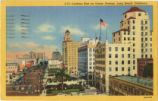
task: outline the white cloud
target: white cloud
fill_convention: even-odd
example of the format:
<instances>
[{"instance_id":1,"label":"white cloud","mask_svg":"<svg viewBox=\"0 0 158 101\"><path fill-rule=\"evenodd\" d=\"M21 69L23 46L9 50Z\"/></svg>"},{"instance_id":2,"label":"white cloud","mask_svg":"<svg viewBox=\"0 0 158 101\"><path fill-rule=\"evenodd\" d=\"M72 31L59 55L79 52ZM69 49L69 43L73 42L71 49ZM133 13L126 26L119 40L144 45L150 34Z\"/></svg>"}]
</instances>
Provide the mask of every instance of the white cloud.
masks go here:
<instances>
[{"instance_id":1,"label":"white cloud","mask_svg":"<svg viewBox=\"0 0 158 101\"><path fill-rule=\"evenodd\" d=\"M92 26L92 29L96 30L100 30L100 24L96 24L98 25ZM108 24L106 24L106 27L102 27L101 25L101 30L106 30L108 26Z\"/></svg>"},{"instance_id":2,"label":"white cloud","mask_svg":"<svg viewBox=\"0 0 158 101\"><path fill-rule=\"evenodd\" d=\"M72 35L78 35L82 36L85 35L85 32L80 29L76 27L68 26L62 26L61 29L61 33L66 32L64 31L69 30L70 31Z\"/></svg>"},{"instance_id":3,"label":"white cloud","mask_svg":"<svg viewBox=\"0 0 158 101\"><path fill-rule=\"evenodd\" d=\"M55 26L50 24L43 24L41 25L37 28L35 32L38 33L42 33L40 32L46 33L50 33L55 31Z\"/></svg>"},{"instance_id":4,"label":"white cloud","mask_svg":"<svg viewBox=\"0 0 158 101\"><path fill-rule=\"evenodd\" d=\"M55 38L56 37L48 36L44 36L43 39L48 40L54 40Z\"/></svg>"}]
</instances>

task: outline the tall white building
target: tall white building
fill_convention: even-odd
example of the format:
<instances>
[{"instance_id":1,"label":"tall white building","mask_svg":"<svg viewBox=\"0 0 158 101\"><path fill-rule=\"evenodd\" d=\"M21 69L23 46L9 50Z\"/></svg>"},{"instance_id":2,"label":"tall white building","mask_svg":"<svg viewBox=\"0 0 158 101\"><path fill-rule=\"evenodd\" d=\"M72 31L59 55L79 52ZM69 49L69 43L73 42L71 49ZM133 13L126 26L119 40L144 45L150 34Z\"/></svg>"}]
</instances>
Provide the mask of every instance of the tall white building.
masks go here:
<instances>
[{"instance_id":1,"label":"tall white building","mask_svg":"<svg viewBox=\"0 0 158 101\"><path fill-rule=\"evenodd\" d=\"M96 44L97 44L99 40L96 40L88 38L82 38L81 41L80 48L79 46L78 53L78 65L79 77L84 77L82 78L86 79L88 84L93 85L93 80L94 76L93 75L95 64L95 50Z\"/></svg>"},{"instance_id":2,"label":"tall white building","mask_svg":"<svg viewBox=\"0 0 158 101\"><path fill-rule=\"evenodd\" d=\"M150 29L150 21L149 16L147 12L137 7L133 7L126 11L123 15L123 19L120 23L120 30L117 31L113 33L112 40L113 40L112 44L108 43L108 40L104 43L99 42L96 47L95 56L95 69L94 76L95 86L99 89L104 92L109 92L109 76L113 76L126 75L136 76L137 74L137 59L140 58L152 58L152 33Z\"/></svg>"}]
</instances>

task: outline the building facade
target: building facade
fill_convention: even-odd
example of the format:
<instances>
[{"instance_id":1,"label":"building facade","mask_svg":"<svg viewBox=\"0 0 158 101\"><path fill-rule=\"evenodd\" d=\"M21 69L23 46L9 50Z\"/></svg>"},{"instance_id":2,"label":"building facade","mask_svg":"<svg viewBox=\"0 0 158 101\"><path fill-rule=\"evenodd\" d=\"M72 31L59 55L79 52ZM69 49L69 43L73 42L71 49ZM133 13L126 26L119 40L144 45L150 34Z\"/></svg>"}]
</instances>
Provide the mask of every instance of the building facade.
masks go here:
<instances>
[{"instance_id":1,"label":"building facade","mask_svg":"<svg viewBox=\"0 0 158 101\"><path fill-rule=\"evenodd\" d=\"M49 69L54 68L62 68L62 61L57 60L53 60L51 59L49 60L48 61L48 67Z\"/></svg>"},{"instance_id":2,"label":"building facade","mask_svg":"<svg viewBox=\"0 0 158 101\"><path fill-rule=\"evenodd\" d=\"M68 29L65 33L64 41L63 41L62 45L63 59L63 63L66 68L67 68L68 72L69 75L73 76L77 76L78 74L78 47L80 46L80 42L73 41L69 30Z\"/></svg>"},{"instance_id":3,"label":"building facade","mask_svg":"<svg viewBox=\"0 0 158 101\"><path fill-rule=\"evenodd\" d=\"M60 52L58 51L54 51L52 54L52 60L57 60L61 61L62 60L62 56Z\"/></svg>"},{"instance_id":4,"label":"building facade","mask_svg":"<svg viewBox=\"0 0 158 101\"><path fill-rule=\"evenodd\" d=\"M6 68L7 72L13 73L17 73L18 71L19 65L16 63L7 63L7 70Z\"/></svg>"},{"instance_id":5,"label":"building facade","mask_svg":"<svg viewBox=\"0 0 158 101\"><path fill-rule=\"evenodd\" d=\"M45 58L45 53L43 52L38 52L30 51L29 54L30 58L35 59L40 59L44 60Z\"/></svg>"},{"instance_id":6,"label":"building facade","mask_svg":"<svg viewBox=\"0 0 158 101\"><path fill-rule=\"evenodd\" d=\"M126 11L123 15L123 19L120 23L120 30L117 31L113 33L112 38L112 44L109 44L107 40L105 43L103 43L99 42L96 47L95 54L95 69L94 76L95 86L103 92L109 93L109 77L111 76L126 75L137 76L137 59L140 58L152 58L152 33L150 29L150 22L148 13L141 9L137 7L133 7Z\"/></svg>"},{"instance_id":7,"label":"building facade","mask_svg":"<svg viewBox=\"0 0 158 101\"><path fill-rule=\"evenodd\" d=\"M143 58L141 59L137 59L137 64L138 62L137 66L138 64L137 69L137 73L138 71L137 76L139 77L143 77L143 75L144 67L148 64L153 64L153 59L147 59Z\"/></svg>"},{"instance_id":8,"label":"building facade","mask_svg":"<svg viewBox=\"0 0 158 101\"><path fill-rule=\"evenodd\" d=\"M129 76L120 76L116 77L111 77L109 78L110 86L109 84L110 92L109 94L112 95L153 95L153 80L149 79L135 77Z\"/></svg>"},{"instance_id":9,"label":"building facade","mask_svg":"<svg viewBox=\"0 0 158 101\"><path fill-rule=\"evenodd\" d=\"M95 64L95 50L96 44L97 44L99 40L94 40L94 39L92 40L88 38L82 38L81 41L80 48L79 46L78 53L78 73L79 71L78 76L80 77L84 77L82 78L86 79L88 84L93 85L93 83L94 75L93 75Z\"/></svg>"}]
</instances>

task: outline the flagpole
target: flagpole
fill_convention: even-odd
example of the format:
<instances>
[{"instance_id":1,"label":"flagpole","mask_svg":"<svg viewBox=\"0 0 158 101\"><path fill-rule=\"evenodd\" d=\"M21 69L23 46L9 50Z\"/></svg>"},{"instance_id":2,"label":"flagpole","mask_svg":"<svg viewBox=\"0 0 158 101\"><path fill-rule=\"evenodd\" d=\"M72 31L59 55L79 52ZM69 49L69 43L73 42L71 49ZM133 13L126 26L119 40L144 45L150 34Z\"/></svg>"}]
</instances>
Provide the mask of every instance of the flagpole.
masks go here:
<instances>
[{"instance_id":1,"label":"flagpole","mask_svg":"<svg viewBox=\"0 0 158 101\"><path fill-rule=\"evenodd\" d=\"M100 34L99 39L101 42L101 22L100 25Z\"/></svg>"},{"instance_id":2,"label":"flagpole","mask_svg":"<svg viewBox=\"0 0 158 101\"><path fill-rule=\"evenodd\" d=\"M107 39L107 29L108 25L106 28L106 41Z\"/></svg>"}]
</instances>

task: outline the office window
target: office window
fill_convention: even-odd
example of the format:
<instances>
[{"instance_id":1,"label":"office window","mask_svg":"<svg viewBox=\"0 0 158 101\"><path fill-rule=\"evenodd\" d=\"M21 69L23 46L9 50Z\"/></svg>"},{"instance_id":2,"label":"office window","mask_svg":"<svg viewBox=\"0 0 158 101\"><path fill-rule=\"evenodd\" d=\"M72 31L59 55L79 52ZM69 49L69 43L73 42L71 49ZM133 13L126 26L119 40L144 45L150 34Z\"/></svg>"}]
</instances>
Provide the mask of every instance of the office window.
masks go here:
<instances>
[{"instance_id":1,"label":"office window","mask_svg":"<svg viewBox=\"0 0 158 101\"><path fill-rule=\"evenodd\" d=\"M120 38L119 36L119 40L120 42Z\"/></svg>"},{"instance_id":2,"label":"office window","mask_svg":"<svg viewBox=\"0 0 158 101\"><path fill-rule=\"evenodd\" d=\"M133 58L135 58L135 55L133 55Z\"/></svg>"},{"instance_id":3,"label":"office window","mask_svg":"<svg viewBox=\"0 0 158 101\"><path fill-rule=\"evenodd\" d=\"M149 22L145 21L145 25L146 24Z\"/></svg>"},{"instance_id":4,"label":"office window","mask_svg":"<svg viewBox=\"0 0 158 101\"><path fill-rule=\"evenodd\" d=\"M128 47L128 51L130 51L130 47Z\"/></svg>"},{"instance_id":5,"label":"office window","mask_svg":"<svg viewBox=\"0 0 158 101\"><path fill-rule=\"evenodd\" d=\"M124 64L124 61L122 59L122 64Z\"/></svg>"},{"instance_id":6,"label":"office window","mask_svg":"<svg viewBox=\"0 0 158 101\"><path fill-rule=\"evenodd\" d=\"M135 32L133 32L133 35L135 35Z\"/></svg>"},{"instance_id":7,"label":"office window","mask_svg":"<svg viewBox=\"0 0 158 101\"><path fill-rule=\"evenodd\" d=\"M141 38L141 41L143 41L143 38Z\"/></svg>"},{"instance_id":8,"label":"office window","mask_svg":"<svg viewBox=\"0 0 158 101\"><path fill-rule=\"evenodd\" d=\"M128 39L129 40L130 40L129 36Z\"/></svg>"},{"instance_id":9,"label":"office window","mask_svg":"<svg viewBox=\"0 0 158 101\"><path fill-rule=\"evenodd\" d=\"M152 47L152 43L150 43L150 47Z\"/></svg>"},{"instance_id":10,"label":"office window","mask_svg":"<svg viewBox=\"0 0 158 101\"><path fill-rule=\"evenodd\" d=\"M144 32L141 32L141 36L143 36Z\"/></svg>"},{"instance_id":11,"label":"office window","mask_svg":"<svg viewBox=\"0 0 158 101\"><path fill-rule=\"evenodd\" d=\"M135 29L135 26L133 26L133 29Z\"/></svg>"},{"instance_id":12,"label":"office window","mask_svg":"<svg viewBox=\"0 0 158 101\"><path fill-rule=\"evenodd\" d=\"M141 55L142 58L145 56Z\"/></svg>"},{"instance_id":13,"label":"office window","mask_svg":"<svg viewBox=\"0 0 158 101\"><path fill-rule=\"evenodd\" d=\"M109 51L112 51L112 49L113 48L109 47Z\"/></svg>"},{"instance_id":14,"label":"office window","mask_svg":"<svg viewBox=\"0 0 158 101\"><path fill-rule=\"evenodd\" d=\"M133 42L135 39L135 37L133 37Z\"/></svg>"},{"instance_id":15,"label":"office window","mask_svg":"<svg viewBox=\"0 0 158 101\"><path fill-rule=\"evenodd\" d=\"M146 48L148 45L146 42L145 44Z\"/></svg>"},{"instance_id":16,"label":"office window","mask_svg":"<svg viewBox=\"0 0 158 101\"><path fill-rule=\"evenodd\" d=\"M146 25L145 29L147 30L148 28Z\"/></svg>"},{"instance_id":17,"label":"office window","mask_svg":"<svg viewBox=\"0 0 158 101\"><path fill-rule=\"evenodd\" d=\"M124 31L124 35L126 35L126 31Z\"/></svg>"},{"instance_id":18,"label":"office window","mask_svg":"<svg viewBox=\"0 0 158 101\"><path fill-rule=\"evenodd\" d=\"M148 51L146 48L146 53Z\"/></svg>"},{"instance_id":19,"label":"office window","mask_svg":"<svg viewBox=\"0 0 158 101\"><path fill-rule=\"evenodd\" d=\"M109 54L109 58L113 57L111 56L113 55Z\"/></svg>"},{"instance_id":20,"label":"office window","mask_svg":"<svg viewBox=\"0 0 158 101\"><path fill-rule=\"evenodd\" d=\"M122 67L122 71L124 71L124 67Z\"/></svg>"},{"instance_id":21,"label":"office window","mask_svg":"<svg viewBox=\"0 0 158 101\"><path fill-rule=\"evenodd\" d=\"M152 58L152 55L150 55L150 58Z\"/></svg>"},{"instance_id":22,"label":"office window","mask_svg":"<svg viewBox=\"0 0 158 101\"><path fill-rule=\"evenodd\" d=\"M122 46L121 50L124 51L124 48Z\"/></svg>"},{"instance_id":23,"label":"office window","mask_svg":"<svg viewBox=\"0 0 158 101\"><path fill-rule=\"evenodd\" d=\"M109 61L109 65L113 64L111 63L113 62Z\"/></svg>"},{"instance_id":24,"label":"office window","mask_svg":"<svg viewBox=\"0 0 158 101\"><path fill-rule=\"evenodd\" d=\"M135 60L133 60L133 64L135 64Z\"/></svg>"},{"instance_id":25,"label":"office window","mask_svg":"<svg viewBox=\"0 0 158 101\"><path fill-rule=\"evenodd\" d=\"M150 52L152 52L152 48L150 48Z\"/></svg>"},{"instance_id":26,"label":"office window","mask_svg":"<svg viewBox=\"0 0 158 101\"><path fill-rule=\"evenodd\" d=\"M135 20L133 20L133 24L135 24Z\"/></svg>"},{"instance_id":27,"label":"office window","mask_svg":"<svg viewBox=\"0 0 158 101\"><path fill-rule=\"evenodd\" d=\"M143 24L143 20L141 20L141 24Z\"/></svg>"},{"instance_id":28,"label":"office window","mask_svg":"<svg viewBox=\"0 0 158 101\"><path fill-rule=\"evenodd\" d=\"M128 60L128 64L130 64L130 60Z\"/></svg>"},{"instance_id":29,"label":"office window","mask_svg":"<svg viewBox=\"0 0 158 101\"><path fill-rule=\"evenodd\" d=\"M109 72L113 71L112 70L111 66L110 68L109 66Z\"/></svg>"},{"instance_id":30,"label":"office window","mask_svg":"<svg viewBox=\"0 0 158 101\"><path fill-rule=\"evenodd\" d=\"M124 58L124 54L122 54L122 58Z\"/></svg>"},{"instance_id":31,"label":"office window","mask_svg":"<svg viewBox=\"0 0 158 101\"><path fill-rule=\"evenodd\" d=\"M128 67L128 71L130 71L130 67Z\"/></svg>"},{"instance_id":32,"label":"office window","mask_svg":"<svg viewBox=\"0 0 158 101\"><path fill-rule=\"evenodd\" d=\"M148 35L148 32L145 32L145 35Z\"/></svg>"},{"instance_id":33,"label":"office window","mask_svg":"<svg viewBox=\"0 0 158 101\"><path fill-rule=\"evenodd\" d=\"M89 52L92 52L92 48L89 48Z\"/></svg>"},{"instance_id":34,"label":"office window","mask_svg":"<svg viewBox=\"0 0 158 101\"><path fill-rule=\"evenodd\" d=\"M118 51L118 47L115 47L115 51Z\"/></svg>"},{"instance_id":35,"label":"office window","mask_svg":"<svg viewBox=\"0 0 158 101\"><path fill-rule=\"evenodd\" d=\"M130 29L128 25L128 31Z\"/></svg>"},{"instance_id":36,"label":"office window","mask_svg":"<svg viewBox=\"0 0 158 101\"><path fill-rule=\"evenodd\" d=\"M115 67L115 71L118 71L118 67Z\"/></svg>"},{"instance_id":37,"label":"office window","mask_svg":"<svg viewBox=\"0 0 158 101\"><path fill-rule=\"evenodd\" d=\"M130 31L128 31L128 35L130 35Z\"/></svg>"},{"instance_id":38,"label":"office window","mask_svg":"<svg viewBox=\"0 0 158 101\"><path fill-rule=\"evenodd\" d=\"M142 42L141 47L143 47L144 46Z\"/></svg>"},{"instance_id":39,"label":"office window","mask_svg":"<svg viewBox=\"0 0 158 101\"><path fill-rule=\"evenodd\" d=\"M141 49L141 53L142 52L145 50Z\"/></svg>"},{"instance_id":40,"label":"office window","mask_svg":"<svg viewBox=\"0 0 158 101\"><path fill-rule=\"evenodd\" d=\"M133 46L135 46L135 43L133 43Z\"/></svg>"},{"instance_id":41,"label":"office window","mask_svg":"<svg viewBox=\"0 0 158 101\"><path fill-rule=\"evenodd\" d=\"M133 49L133 52L135 52L135 49Z\"/></svg>"},{"instance_id":42,"label":"office window","mask_svg":"<svg viewBox=\"0 0 158 101\"><path fill-rule=\"evenodd\" d=\"M128 21L128 25L130 22L131 21Z\"/></svg>"},{"instance_id":43,"label":"office window","mask_svg":"<svg viewBox=\"0 0 158 101\"><path fill-rule=\"evenodd\" d=\"M143 30L143 26L141 26L141 30Z\"/></svg>"},{"instance_id":44,"label":"office window","mask_svg":"<svg viewBox=\"0 0 158 101\"><path fill-rule=\"evenodd\" d=\"M130 58L130 54L128 54L128 58Z\"/></svg>"},{"instance_id":45,"label":"office window","mask_svg":"<svg viewBox=\"0 0 158 101\"><path fill-rule=\"evenodd\" d=\"M145 59L146 58L149 56L145 55Z\"/></svg>"},{"instance_id":46,"label":"office window","mask_svg":"<svg viewBox=\"0 0 158 101\"><path fill-rule=\"evenodd\" d=\"M152 38L150 38L150 41L152 41Z\"/></svg>"},{"instance_id":47,"label":"office window","mask_svg":"<svg viewBox=\"0 0 158 101\"><path fill-rule=\"evenodd\" d=\"M124 40L126 40L126 37L124 37Z\"/></svg>"},{"instance_id":48,"label":"office window","mask_svg":"<svg viewBox=\"0 0 158 101\"><path fill-rule=\"evenodd\" d=\"M135 70L135 66L133 66L133 70Z\"/></svg>"},{"instance_id":49,"label":"office window","mask_svg":"<svg viewBox=\"0 0 158 101\"><path fill-rule=\"evenodd\" d=\"M115 61L115 64L118 65L118 61Z\"/></svg>"},{"instance_id":50,"label":"office window","mask_svg":"<svg viewBox=\"0 0 158 101\"><path fill-rule=\"evenodd\" d=\"M115 58L118 58L118 54L115 54Z\"/></svg>"}]
</instances>

